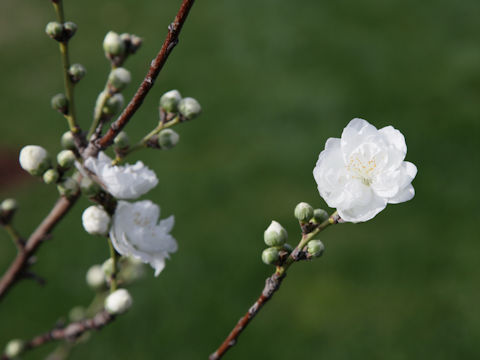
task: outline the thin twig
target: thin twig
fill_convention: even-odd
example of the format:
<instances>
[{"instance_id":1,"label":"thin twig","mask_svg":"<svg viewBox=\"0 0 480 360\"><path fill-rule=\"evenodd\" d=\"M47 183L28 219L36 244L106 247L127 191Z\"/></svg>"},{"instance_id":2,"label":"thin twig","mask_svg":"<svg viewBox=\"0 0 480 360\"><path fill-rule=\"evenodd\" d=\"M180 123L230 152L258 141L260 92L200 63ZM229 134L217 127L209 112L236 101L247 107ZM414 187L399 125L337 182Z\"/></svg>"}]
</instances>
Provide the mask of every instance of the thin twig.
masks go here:
<instances>
[{"instance_id":1,"label":"thin twig","mask_svg":"<svg viewBox=\"0 0 480 360\"><path fill-rule=\"evenodd\" d=\"M112 123L111 127L108 131L102 138L90 143L83 155L84 159L95 155L100 151L112 144L114 139L140 107L148 93L153 86L155 81L164 65L173 48L177 45L179 35L191 8L195 0L183 0L180 8L174 20L168 27L168 33L160 51L152 63L147 74L133 98L116 121Z\"/></svg>"},{"instance_id":2,"label":"thin twig","mask_svg":"<svg viewBox=\"0 0 480 360\"><path fill-rule=\"evenodd\" d=\"M282 265L278 266L276 271L273 275L266 279L266 284L261 294L254 304L249 309L245 315L241 318L227 337L214 353L209 356L209 360L216 360L221 359L228 350L235 345L240 335L251 321L265 304L279 288L286 275L286 271L290 265L297 261L304 259L305 258L299 255L308 242L318 233L330 225L338 223L339 217L334 213L330 218L321 224L317 225L308 233L303 233L302 238L298 245L286 259Z\"/></svg>"},{"instance_id":3,"label":"thin twig","mask_svg":"<svg viewBox=\"0 0 480 360\"><path fill-rule=\"evenodd\" d=\"M36 229L30 236L22 251L20 251L8 269L0 280L0 301L10 289L15 282L21 279L23 273L29 265L29 261L36 252L41 244L46 239L57 224L66 214L75 203L81 193L77 193L69 198L64 197L60 197L50 212Z\"/></svg>"},{"instance_id":4,"label":"thin twig","mask_svg":"<svg viewBox=\"0 0 480 360\"><path fill-rule=\"evenodd\" d=\"M114 320L115 316L109 314L106 310L102 310L93 317L91 318L73 322L62 328L55 328L50 331L35 337L26 343L24 351L33 349L54 341L64 340L67 341L73 341L86 332L92 330L99 330ZM9 360L10 358L5 354L2 355L2 360Z\"/></svg>"}]
</instances>

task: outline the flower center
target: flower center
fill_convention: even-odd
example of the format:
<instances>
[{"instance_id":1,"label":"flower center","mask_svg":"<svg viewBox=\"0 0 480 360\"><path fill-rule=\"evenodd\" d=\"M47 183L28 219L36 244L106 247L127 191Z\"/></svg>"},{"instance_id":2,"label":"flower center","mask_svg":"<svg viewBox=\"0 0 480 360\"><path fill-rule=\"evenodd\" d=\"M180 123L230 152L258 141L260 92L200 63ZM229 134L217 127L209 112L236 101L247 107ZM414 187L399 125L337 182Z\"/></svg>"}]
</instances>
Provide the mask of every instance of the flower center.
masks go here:
<instances>
[{"instance_id":1,"label":"flower center","mask_svg":"<svg viewBox=\"0 0 480 360\"><path fill-rule=\"evenodd\" d=\"M367 158L365 155L360 152L354 152L350 157L346 167L347 170L353 178L359 179L362 183L368 186L372 183L373 178L376 168L377 168L376 157Z\"/></svg>"}]
</instances>

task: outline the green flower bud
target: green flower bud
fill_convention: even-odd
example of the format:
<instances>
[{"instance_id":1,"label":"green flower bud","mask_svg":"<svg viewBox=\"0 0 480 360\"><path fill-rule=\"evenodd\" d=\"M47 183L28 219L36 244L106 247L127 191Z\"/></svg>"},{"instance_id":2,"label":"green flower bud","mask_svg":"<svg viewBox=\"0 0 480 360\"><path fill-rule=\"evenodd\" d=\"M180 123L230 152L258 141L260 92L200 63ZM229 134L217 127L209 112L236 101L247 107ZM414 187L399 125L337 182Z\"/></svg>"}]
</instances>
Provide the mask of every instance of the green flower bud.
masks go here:
<instances>
[{"instance_id":1,"label":"green flower bud","mask_svg":"<svg viewBox=\"0 0 480 360\"><path fill-rule=\"evenodd\" d=\"M65 180L57 185L57 188L60 194L60 195L64 196L69 197L75 194L79 190L79 186L77 182L72 178L66 178Z\"/></svg>"},{"instance_id":2,"label":"green flower bud","mask_svg":"<svg viewBox=\"0 0 480 360\"><path fill-rule=\"evenodd\" d=\"M77 25L75 23L68 21L70 22L65 22L63 26L65 31L66 40L68 40L76 33L77 29Z\"/></svg>"},{"instance_id":3,"label":"green flower bud","mask_svg":"<svg viewBox=\"0 0 480 360\"><path fill-rule=\"evenodd\" d=\"M58 22L54 21L47 23L45 30L46 34L53 39L57 40L61 40L63 33L64 29L63 25Z\"/></svg>"},{"instance_id":4,"label":"green flower bud","mask_svg":"<svg viewBox=\"0 0 480 360\"><path fill-rule=\"evenodd\" d=\"M172 148L178 143L179 139L179 134L174 131L175 130L169 129L163 129L158 135L158 143L161 149L167 149L167 150Z\"/></svg>"},{"instance_id":5,"label":"green flower bud","mask_svg":"<svg viewBox=\"0 0 480 360\"><path fill-rule=\"evenodd\" d=\"M75 322L80 321L86 318L87 316L86 310L84 307L80 306L76 306L71 309L69 313L69 318L71 322Z\"/></svg>"},{"instance_id":6,"label":"green flower bud","mask_svg":"<svg viewBox=\"0 0 480 360\"><path fill-rule=\"evenodd\" d=\"M269 227L265 230L264 235L264 240L266 245L269 246L282 246L286 241L288 236L287 232L278 222L274 221L272 221Z\"/></svg>"},{"instance_id":7,"label":"green flower bud","mask_svg":"<svg viewBox=\"0 0 480 360\"><path fill-rule=\"evenodd\" d=\"M122 94L118 93L117 93L107 99L103 108L103 114L112 116L120 112L124 105L124 98Z\"/></svg>"},{"instance_id":8,"label":"green flower bud","mask_svg":"<svg viewBox=\"0 0 480 360\"><path fill-rule=\"evenodd\" d=\"M119 67L111 71L109 76L108 79L108 84L110 88L113 92L118 92L122 90L129 84L131 80L131 76L129 71L124 68Z\"/></svg>"},{"instance_id":9,"label":"green flower bud","mask_svg":"<svg viewBox=\"0 0 480 360\"><path fill-rule=\"evenodd\" d=\"M160 106L164 111L172 113L176 113L178 110L178 105L182 98L180 92L177 90L172 90L163 94L160 99Z\"/></svg>"},{"instance_id":10,"label":"green flower bud","mask_svg":"<svg viewBox=\"0 0 480 360\"><path fill-rule=\"evenodd\" d=\"M126 132L122 131L115 137L114 142L114 146L119 149L121 149L128 148L130 144L129 142L129 138Z\"/></svg>"},{"instance_id":11,"label":"green flower bud","mask_svg":"<svg viewBox=\"0 0 480 360\"><path fill-rule=\"evenodd\" d=\"M61 146L65 149L73 150L76 149L75 143L73 135L70 131L68 131L64 133L61 138Z\"/></svg>"},{"instance_id":12,"label":"green flower bud","mask_svg":"<svg viewBox=\"0 0 480 360\"><path fill-rule=\"evenodd\" d=\"M9 358L13 359L18 357L24 350L25 348L25 342L19 339L14 339L10 341L6 344L5 351L5 355Z\"/></svg>"},{"instance_id":13,"label":"green flower bud","mask_svg":"<svg viewBox=\"0 0 480 360\"><path fill-rule=\"evenodd\" d=\"M101 265L95 265L91 267L90 267L86 275L86 281L89 287L93 289L94 290L99 290L104 288L106 283L105 273L104 272Z\"/></svg>"},{"instance_id":14,"label":"green flower bud","mask_svg":"<svg viewBox=\"0 0 480 360\"><path fill-rule=\"evenodd\" d=\"M51 167L51 163L49 155L47 151L42 147L34 145L30 145L23 147L21 151L20 150L19 160L21 167L32 175L37 176L41 176L45 171Z\"/></svg>"},{"instance_id":15,"label":"green flower bud","mask_svg":"<svg viewBox=\"0 0 480 360\"><path fill-rule=\"evenodd\" d=\"M320 240L310 240L307 245L307 253L314 257L320 257L323 253L325 248L323 244Z\"/></svg>"},{"instance_id":16,"label":"green flower bud","mask_svg":"<svg viewBox=\"0 0 480 360\"><path fill-rule=\"evenodd\" d=\"M191 120L197 117L201 112L201 107L199 103L196 99L188 97L184 98L179 102L178 107L179 111L184 118L188 120Z\"/></svg>"},{"instance_id":17,"label":"green flower bud","mask_svg":"<svg viewBox=\"0 0 480 360\"><path fill-rule=\"evenodd\" d=\"M329 218L329 215L325 210L321 209L315 209L314 212L313 216L315 221L320 224L321 223L325 221Z\"/></svg>"},{"instance_id":18,"label":"green flower bud","mask_svg":"<svg viewBox=\"0 0 480 360\"><path fill-rule=\"evenodd\" d=\"M82 79L86 74L86 70L84 66L80 64L72 64L70 67L68 73L69 71L70 78L73 83L76 83Z\"/></svg>"},{"instance_id":19,"label":"green flower bud","mask_svg":"<svg viewBox=\"0 0 480 360\"><path fill-rule=\"evenodd\" d=\"M1 211L6 212L13 212L17 210L18 208L18 204L16 200L11 198L6 198L8 199L5 199L1 202L0 207Z\"/></svg>"},{"instance_id":20,"label":"green flower bud","mask_svg":"<svg viewBox=\"0 0 480 360\"><path fill-rule=\"evenodd\" d=\"M80 183L80 187L82 192L85 196L89 198L93 198L94 197L100 193L101 189L100 185L99 185L88 177L83 177Z\"/></svg>"},{"instance_id":21,"label":"green flower bud","mask_svg":"<svg viewBox=\"0 0 480 360\"><path fill-rule=\"evenodd\" d=\"M60 167L64 169L68 169L72 167L75 162L76 158L74 153L70 150L63 150L57 154L57 162Z\"/></svg>"},{"instance_id":22,"label":"green flower bud","mask_svg":"<svg viewBox=\"0 0 480 360\"><path fill-rule=\"evenodd\" d=\"M125 43L117 33L112 31L109 31L106 35L103 42L103 48L107 57L109 58L115 56L120 56L124 54L126 50L126 48Z\"/></svg>"},{"instance_id":23,"label":"green flower bud","mask_svg":"<svg viewBox=\"0 0 480 360\"><path fill-rule=\"evenodd\" d=\"M262 256L262 260L265 264L270 265L272 265L278 262L280 255L279 257L279 252L277 248L273 247L271 247L264 250L263 249Z\"/></svg>"},{"instance_id":24,"label":"green flower bud","mask_svg":"<svg viewBox=\"0 0 480 360\"><path fill-rule=\"evenodd\" d=\"M53 184L57 182L59 178L59 174L57 170L53 169L48 169L43 175L43 181L47 184Z\"/></svg>"},{"instance_id":25,"label":"green flower bud","mask_svg":"<svg viewBox=\"0 0 480 360\"><path fill-rule=\"evenodd\" d=\"M51 102L51 104L52 108L58 111L63 114L67 114L68 112L68 100L66 96L64 94L60 93L52 97Z\"/></svg>"},{"instance_id":26,"label":"green flower bud","mask_svg":"<svg viewBox=\"0 0 480 360\"><path fill-rule=\"evenodd\" d=\"M296 218L300 221L304 222L308 222L313 216L314 212L314 210L312 206L305 202L301 202L295 207L294 214L295 218Z\"/></svg>"}]
</instances>

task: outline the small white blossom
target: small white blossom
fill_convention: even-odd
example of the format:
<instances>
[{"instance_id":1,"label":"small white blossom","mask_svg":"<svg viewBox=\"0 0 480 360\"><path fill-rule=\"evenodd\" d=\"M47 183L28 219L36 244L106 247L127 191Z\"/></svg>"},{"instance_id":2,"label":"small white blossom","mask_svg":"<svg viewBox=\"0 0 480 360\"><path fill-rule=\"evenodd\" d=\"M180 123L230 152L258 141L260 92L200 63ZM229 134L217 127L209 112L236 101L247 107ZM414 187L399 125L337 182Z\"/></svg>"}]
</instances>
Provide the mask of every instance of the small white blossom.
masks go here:
<instances>
[{"instance_id":1,"label":"small white blossom","mask_svg":"<svg viewBox=\"0 0 480 360\"><path fill-rule=\"evenodd\" d=\"M393 204L407 201L413 198L415 192L411 183L417 172L416 166L409 162L404 161L407 151L404 136L390 125L379 130L365 120L356 118L352 120L343 131L341 138L329 138L326 143L325 148L320 154L313 172L320 194L330 207L337 209L338 213L343 220L351 222L361 222L369 220L386 207L389 202Z\"/></svg>"},{"instance_id":2,"label":"small white blossom","mask_svg":"<svg viewBox=\"0 0 480 360\"><path fill-rule=\"evenodd\" d=\"M48 169L50 165L50 161L49 156L46 150L42 147L35 145L27 145L20 150L19 160L21 167L28 172L33 175L41 175Z\"/></svg>"},{"instance_id":3,"label":"small white blossom","mask_svg":"<svg viewBox=\"0 0 480 360\"><path fill-rule=\"evenodd\" d=\"M110 217L106 211L100 206L93 205L89 207L83 212L82 217L82 221L84 229L90 234L95 235L106 235L109 230L110 221Z\"/></svg>"},{"instance_id":4,"label":"small white blossom","mask_svg":"<svg viewBox=\"0 0 480 360\"><path fill-rule=\"evenodd\" d=\"M110 232L110 237L115 248L121 255L134 257L141 260L145 263L149 263L155 270L155 276L158 276L165 266L165 258L169 258L169 253L177 252L177 244L175 239L169 234L174 224L174 217L172 216L159 222L160 208L155 204L148 200L131 203L123 201L119 201L113 218L113 223Z\"/></svg>"},{"instance_id":5,"label":"small white blossom","mask_svg":"<svg viewBox=\"0 0 480 360\"><path fill-rule=\"evenodd\" d=\"M112 161L105 153L100 152L97 158L89 157L85 162L85 167L96 174L108 192L118 199L135 199L146 193L158 184L158 179L155 173L147 167L140 161L133 165L127 164L123 166L111 165Z\"/></svg>"},{"instance_id":6,"label":"small white blossom","mask_svg":"<svg viewBox=\"0 0 480 360\"><path fill-rule=\"evenodd\" d=\"M110 314L114 315L123 313L126 311L132 306L133 302L132 298L129 292L125 289L118 289L109 295L105 300L104 304L105 308Z\"/></svg>"}]
</instances>

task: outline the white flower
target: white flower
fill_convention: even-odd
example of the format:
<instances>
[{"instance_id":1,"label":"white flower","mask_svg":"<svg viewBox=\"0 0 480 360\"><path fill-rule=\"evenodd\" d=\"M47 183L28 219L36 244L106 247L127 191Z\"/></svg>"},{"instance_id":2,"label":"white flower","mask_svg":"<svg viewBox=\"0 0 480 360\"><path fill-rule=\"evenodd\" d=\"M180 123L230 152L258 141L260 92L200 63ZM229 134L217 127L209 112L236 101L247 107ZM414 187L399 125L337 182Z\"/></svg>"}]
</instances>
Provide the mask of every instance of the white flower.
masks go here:
<instances>
[{"instance_id":1,"label":"white flower","mask_svg":"<svg viewBox=\"0 0 480 360\"><path fill-rule=\"evenodd\" d=\"M28 145L23 147L19 155L19 161L22 168L28 172L33 175L42 175L50 166L50 159L48 154L46 150L42 147L35 145Z\"/></svg>"},{"instance_id":2,"label":"white flower","mask_svg":"<svg viewBox=\"0 0 480 360\"><path fill-rule=\"evenodd\" d=\"M110 217L106 211L100 206L94 206L96 205L88 207L83 213L82 216L82 221L84 229L90 234L95 235L105 235L109 232Z\"/></svg>"},{"instance_id":3,"label":"white flower","mask_svg":"<svg viewBox=\"0 0 480 360\"><path fill-rule=\"evenodd\" d=\"M176 241L169 233L173 227L174 223L174 216L162 220L157 224L160 213L160 208L155 204L148 200L131 203L123 201L119 201L113 218L113 223L110 232L110 237L115 248L121 255L132 256L143 261L145 263L149 263L155 270L155 276L158 276L165 266L165 258L169 258L169 253L177 252L177 245Z\"/></svg>"},{"instance_id":4,"label":"white flower","mask_svg":"<svg viewBox=\"0 0 480 360\"><path fill-rule=\"evenodd\" d=\"M110 314L114 315L123 313L126 311L132 306L133 302L132 298L129 292L125 289L118 289L109 295L105 300L104 304L105 308Z\"/></svg>"},{"instance_id":5,"label":"white flower","mask_svg":"<svg viewBox=\"0 0 480 360\"><path fill-rule=\"evenodd\" d=\"M343 131L341 139L335 138L329 138L326 143L325 148L320 154L313 172L320 194L325 200L329 206L337 209L338 213L343 220L351 222L361 222L369 220L386 207L387 203L398 203L407 201L413 198L415 192L411 183L417 172L416 166L409 162L403 161L406 155L407 149L404 137L401 132L390 126L378 130L366 121L358 118L352 120Z\"/></svg>"},{"instance_id":6,"label":"white flower","mask_svg":"<svg viewBox=\"0 0 480 360\"><path fill-rule=\"evenodd\" d=\"M146 193L158 184L158 179L155 173L139 161L135 165L115 166L111 165L112 161L105 153L100 152L97 158L89 157L85 162L85 167L96 174L105 187L107 191L117 198L122 199L135 199Z\"/></svg>"}]
</instances>

